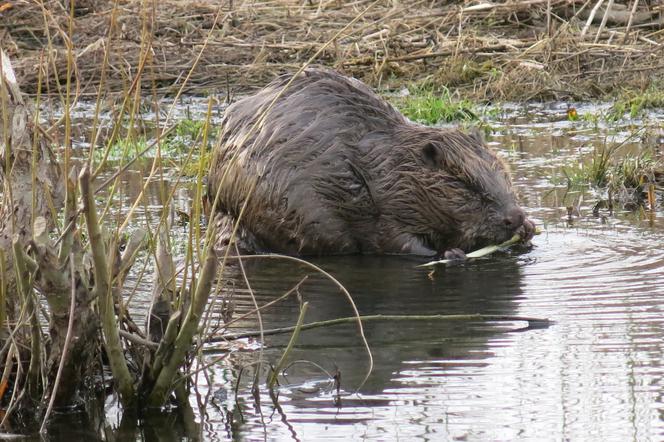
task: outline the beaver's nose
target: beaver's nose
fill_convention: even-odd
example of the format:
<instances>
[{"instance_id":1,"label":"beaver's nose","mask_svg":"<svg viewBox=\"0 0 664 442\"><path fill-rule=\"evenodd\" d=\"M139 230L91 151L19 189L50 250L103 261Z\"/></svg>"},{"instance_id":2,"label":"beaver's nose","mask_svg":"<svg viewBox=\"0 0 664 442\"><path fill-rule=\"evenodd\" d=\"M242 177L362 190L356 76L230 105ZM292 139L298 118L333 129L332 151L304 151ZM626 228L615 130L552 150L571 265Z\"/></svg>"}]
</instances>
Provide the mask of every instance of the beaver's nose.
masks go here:
<instances>
[{"instance_id":1,"label":"beaver's nose","mask_svg":"<svg viewBox=\"0 0 664 442\"><path fill-rule=\"evenodd\" d=\"M503 221L506 227L511 230L515 230L523 224L525 219L525 213L521 208L517 207L513 207L507 211L506 215Z\"/></svg>"}]
</instances>

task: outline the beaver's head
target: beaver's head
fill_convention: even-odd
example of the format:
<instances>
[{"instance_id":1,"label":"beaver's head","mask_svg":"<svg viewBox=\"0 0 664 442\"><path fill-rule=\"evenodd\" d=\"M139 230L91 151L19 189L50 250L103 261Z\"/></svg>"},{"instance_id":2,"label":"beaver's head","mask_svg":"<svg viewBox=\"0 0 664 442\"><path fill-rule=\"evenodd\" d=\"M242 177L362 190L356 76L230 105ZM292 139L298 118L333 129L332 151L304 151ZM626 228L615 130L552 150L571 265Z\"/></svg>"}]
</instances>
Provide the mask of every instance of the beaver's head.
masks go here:
<instances>
[{"instance_id":1,"label":"beaver's head","mask_svg":"<svg viewBox=\"0 0 664 442\"><path fill-rule=\"evenodd\" d=\"M406 232L416 236L424 246L438 252L453 248L459 248L469 251L491 244L498 244L509 239L526 224L526 229L533 229L517 201L507 167L484 143L479 136L468 135L456 130L428 128L412 124L392 135L392 146L386 154L394 157L392 177L388 171L384 171L378 181L381 188L381 212L383 216L388 216Z\"/></svg>"}]
</instances>

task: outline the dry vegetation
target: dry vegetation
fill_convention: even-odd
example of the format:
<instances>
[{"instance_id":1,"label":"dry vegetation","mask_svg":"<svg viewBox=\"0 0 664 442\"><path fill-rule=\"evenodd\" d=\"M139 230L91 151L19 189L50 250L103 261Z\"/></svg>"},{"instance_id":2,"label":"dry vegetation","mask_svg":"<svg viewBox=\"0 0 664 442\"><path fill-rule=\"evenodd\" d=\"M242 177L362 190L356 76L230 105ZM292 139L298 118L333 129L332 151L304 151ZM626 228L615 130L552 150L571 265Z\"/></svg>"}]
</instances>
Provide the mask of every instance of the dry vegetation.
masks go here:
<instances>
[{"instance_id":1,"label":"dry vegetation","mask_svg":"<svg viewBox=\"0 0 664 442\"><path fill-rule=\"evenodd\" d=\"M223 92L230 88L243 91L264 84L279 73L295 70L338 33L332 44L324 48L314 62L336 67L376 86L399 87L410 80L462 88L467 96L481 99L588 98L603 96L620 88L643 89L661 81L664 67L660 56L664 35L660 30L662 5L655 1L572 0L358 1L319 0L197 1L79 0L75 5L72 42L77 66L72 73L80 82L82 93L94 94L104 75L110 91L125 90L139 77L147 88L166 93L176 90L201 54L185 90L192 93ZM48 91L53 93L67 75L68 12L64 1L11 0L0 3L0 35L2 45L17 62L17 72L25 90L35 92L39 65L47 66L44 77L50 80ZM109 50L108 69L104 69L105 48Z\"/></svg>"}]
</instances>

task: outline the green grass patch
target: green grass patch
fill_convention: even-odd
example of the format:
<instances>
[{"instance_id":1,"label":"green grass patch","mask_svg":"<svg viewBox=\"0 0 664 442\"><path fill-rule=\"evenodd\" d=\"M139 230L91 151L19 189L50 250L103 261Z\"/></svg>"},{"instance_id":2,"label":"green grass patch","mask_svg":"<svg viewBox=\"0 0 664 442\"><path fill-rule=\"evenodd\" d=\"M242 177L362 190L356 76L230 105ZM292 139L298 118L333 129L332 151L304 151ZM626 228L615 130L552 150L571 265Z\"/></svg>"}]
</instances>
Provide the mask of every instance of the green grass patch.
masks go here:
<instances>
[{"instance_id":1,"label":"green grass patch","mask_svg":"<svg viewBox=\"0 0 664 442\"><path fill-rule=\"evenodd\" d=\"M636 118L643 115L645 111L652 109L664 107L664 90L658 87L652 86L645 91L637 93L631 92L626 93L623 97L617 99L607 113L606 118L609 121L617 121L621 119L626 115L630 118Z\"/></svg>"},{"instance_id":2,"label":"green grass patch","mask_svg":"<svg viewBox=\"0 0 664 442\"><path fill-rule=\"evenodd\" d=\"M612 167L610 184L613 190L628 189L635 189L643 193L645 184L656 182L659 175L664 169L664 165L660 162L655 160L651 152L643 152L638 155L626 157L621 159Z\"/></svg>"},{"instance_id":3,"label":"green grass patch","mask_svg":"<svg viewBox=\"0 0 664 442\"><path fill-rule=\"evenodd\" d=\"M446 88L436 91L421 87L414 87L409 89L409 95L405 97L399 97L392 100L395 105L405 116L414 121L428 125L433 125L450 122L467 122L479 120L475 105L471 102L467 100L458 100Z\"/></svg>"},{"instance_id":4,"label":"green grass patch","mask_svg":"<svg viewBox=\"0 0 664 442\"><path fill-rule=\"evenodd\" d=\"M562 172L567 182L568 188L573 188L581 186L589 186L597 188L605 188L608 184L610 179L613 157L618 147L603 147L601 148L595 148L589 161L581 162L572 166L564 167Z\"/></svg>"},{"instance_id":5,"label":"green grass patch","mask_svg":"<svg viewBox=\"0 0 664 442\"><path fill-rule=\"evenodd\" d=\"M146 149L148 145L148 143L145 137L139 137L137 138L124 138L117 141L111 146L108 152L106 160L109 162L114 163L131 158ZM100 148L95 150L93 154L93 158L96 164L101 162L104 156L105 150Z\"/></svg>"},{"instance_id":6,"label":"green grass patch","mask_svg":"<svg viewBox=\"0 0 664 442\"><path fill-rule=\"evenodd\" d=\"M653 185L661 186L664 175L664 163L656 159L649 150L630 155L616 155L621 145L610 147L596 148L590 159L572 166L564 167L562 171L564 181L569 189L577 189L581 187L588 187L602 191L607 191L610 199L614 199L626 207L635 208L645 204L648 199L649 188L655 189ZM650 198L654 200L654 192Z\"/></svg>"},{"instance_id":7,"label":"green grass patch","mask_svg":"<svg viewBox=\"0 0 664 442\"><path fill-rule=\"evenodd\" d=\"M178 123L175 129L167 136L161 140L160 148L162 157L169 159L176 160L180 158L185 158L193 144L202 142L202 131L204 127L204 121L199 121L188 119L184 119ZM107 161L112 162L126 161L141 152L145 150L152 141L143 136L127 138L121 139L114 143L109 150L108 154ZM97 149L94 153L94 160L98 163L102 160L104 153L104 149ZM157 148L156 144L143 155L146 158L154 157ZM193 159L197 160L203 156L195 153ZM206 145L204 153L209 149ZM194 164L193 160L190 164Z\"/></svg>"},{"instance_id":8,"label":"green grass patch","mask_svg":"<svg viewBox=\"0 0 664 442\"><path fill-rule=\"evenodd\" d=\"M211 155L212 157L211 151L207 149L199 155L194 154L192 158L187 164L183 164L180 170L183 176L190 177L197 176L200 168L204 171L204 175L207 175L207 171L209 170Z\"/></svg>"},{"instance_id":9,"label":"green grass patch","mask_svg":"<svg viewBox=\"0 0 664 442\"><path fill-rule=\"evenodd\" d=\"M199 120L185 119L178 122L175 131L176 137L185 139L194 140L198 139L202 134L203 129L205 124L205 120Z\"/></svg>"}]
</instances>

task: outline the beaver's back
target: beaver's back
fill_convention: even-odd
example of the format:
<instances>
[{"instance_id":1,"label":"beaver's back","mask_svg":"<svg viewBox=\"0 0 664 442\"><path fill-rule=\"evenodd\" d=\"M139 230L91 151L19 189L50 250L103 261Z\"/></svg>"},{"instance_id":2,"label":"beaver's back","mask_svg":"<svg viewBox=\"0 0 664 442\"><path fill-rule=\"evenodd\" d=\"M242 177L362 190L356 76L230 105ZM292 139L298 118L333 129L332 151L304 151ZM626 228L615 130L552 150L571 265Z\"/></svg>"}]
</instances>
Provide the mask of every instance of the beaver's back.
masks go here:
<instances>
[{"instance_id":1,"label":"beaver's back","mask_svg":"<svg viewBox=\"0 0 664 442\"><path fill-rule=\"evenodd\" d=\"M257 161L254 165L271 163L276 166L287 165L304 166L326 152L334 145L352 146L368 132L379 131L390 131L394 126L405 122L404 117L389 104L376 95L361 82L326 69L308 69L294 79L285 91L283 89L293 76L288 75L280 78L255 95L236 102L227 109L222 125L221 153L224 157L235 154L240 150L248 149ZM261 127L253 127L262 120ZM270 107L269 114L264 113Z\"/></svg>"}]
</instances>

